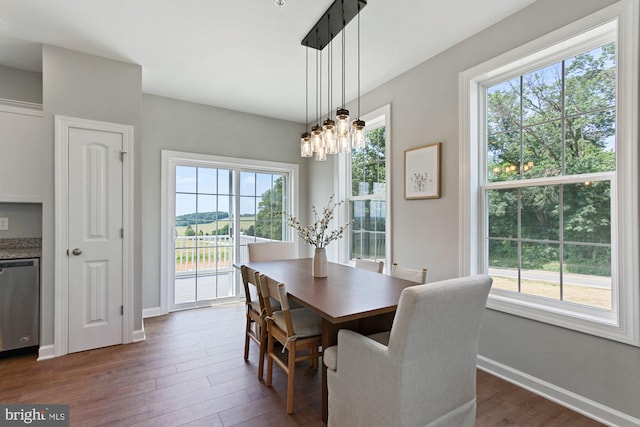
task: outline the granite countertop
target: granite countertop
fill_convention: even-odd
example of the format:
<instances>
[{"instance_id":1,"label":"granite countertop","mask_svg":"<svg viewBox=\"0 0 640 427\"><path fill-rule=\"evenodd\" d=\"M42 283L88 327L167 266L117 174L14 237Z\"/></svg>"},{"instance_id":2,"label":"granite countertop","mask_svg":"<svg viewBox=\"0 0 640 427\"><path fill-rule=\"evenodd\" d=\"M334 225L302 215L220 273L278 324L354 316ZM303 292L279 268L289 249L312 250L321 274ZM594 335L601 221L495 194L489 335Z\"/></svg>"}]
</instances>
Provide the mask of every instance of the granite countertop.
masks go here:
<instances>
[{"instance_id":1,"label":"granite countertop","mask_svg":"<svg viewBox=\"0 0 640 427\"><path fill-rule=\"evenodd\" d=\"M8 238L6 239L0 239L0 259L13 259L36 258L41 258L41 238Z\"/></svg>"}]
</instances>

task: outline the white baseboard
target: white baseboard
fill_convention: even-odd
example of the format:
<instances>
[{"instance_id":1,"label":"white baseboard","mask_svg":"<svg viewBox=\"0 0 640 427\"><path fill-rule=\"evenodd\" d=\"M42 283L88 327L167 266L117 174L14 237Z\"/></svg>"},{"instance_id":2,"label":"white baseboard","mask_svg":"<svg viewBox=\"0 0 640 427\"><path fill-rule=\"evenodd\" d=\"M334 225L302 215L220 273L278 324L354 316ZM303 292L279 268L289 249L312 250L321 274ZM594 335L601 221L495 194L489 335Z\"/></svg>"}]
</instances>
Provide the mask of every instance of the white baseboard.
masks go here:
<instances>
[{"instance_id":1,"label":"white baseboard","mask_svg":"<svg viewBox=\"0 0 640 427\"><path fill-rule=\"evenodd\" d=\"M37 361L41 361L53 358L55 357L55 349L54 345L47 345L43 346L40 346L38 353L38 356Z\"/></svg>"},{"instance_id":2,"label":"white baseboard","mask_svg":"<svg viewBox=\"0 0 640 427\"><path fill-rule=\"evenodd\" d=\"M143 318L146 318L155 317L167 314L163 312L160 306L156 307L154 307L143 309L142 316L143 314Z\"/></svg>"},{"instance_id":3,"label":"white baseboard","mask_svg":"<svg viewBox=\"0 0 640 427\"><path fill-rule=\"evenodd\" d=\"M477 364L478 368L541 396L545 398L602 423L610 426L631 427L640 425L640 419L636 418L567 390L495 361L482 356L478 354Z\"/></svg>"},{"instance_id":4,"label":"white baseboard","mask_svg":"<svg viewBox=\"0 0 640 427\"><path fill-rule=\"evenodd\" d=\"M144 329L144 325L143 328L141 330L137 330L133 331L133 335L132 338L134 343L140 342L145 340L146 338L145 332Z\"/></svg>"}]
</instances>

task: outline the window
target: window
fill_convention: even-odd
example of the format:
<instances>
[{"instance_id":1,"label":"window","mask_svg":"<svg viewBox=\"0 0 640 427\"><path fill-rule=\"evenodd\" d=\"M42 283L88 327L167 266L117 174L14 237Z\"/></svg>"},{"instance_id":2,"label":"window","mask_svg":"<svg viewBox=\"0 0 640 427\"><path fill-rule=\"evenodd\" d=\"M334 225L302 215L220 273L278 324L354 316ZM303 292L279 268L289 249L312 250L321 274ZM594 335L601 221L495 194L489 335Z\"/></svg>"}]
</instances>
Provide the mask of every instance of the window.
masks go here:
<instances>
[{"instance_id":1,"label":"window","mask_svg":"<svg viewBox=\"0 0 640 427\"><path fill-rule=\"evenodd\" d=\"M365 149L353 149L350 157L344 156L344 165L341 169L340 179L342 192L340 199L347 201L348 217L352 222L347 239L343 239L346 245L345 256L343 261L348 262L357 258L368 259L379 261L388 261L390 242L389 228L390 220L388 213L388 175L389 107L387 106L362 117L366 122L366 139L367 143Z\"/></svg>"},{"instance_id":2,"label":"window","mask_svg":"<svg viewBox=\"0 0 640 427\"><path fill-rule=\"evenodd\" d=\"M637 64L637 32L637 23L629 20L634 14L620 11L632 7L633 2L622 2L585 19L461 74L462 116L469 118L460 128L467 141L463 153L469 176L461 184L462 209L461 222L461 273L488 273L495 279L488 306L495 309L638 345L638 258L637 236L628 234L638 226L637 193L637 165L626 157L637 159L637 119L633 118L638 96L632 85L638 78L627 64Z\"/></svg>"},{"instance_id":3,"label":"window","mask_svg":"<svg viewBox=\"0 0 640 427\"><path fill-rule=\"evenodd\" d=\"M163 151L163 207L163 248L162 276L164 293L168 295L167 309L171 310L209 305L214 301L237 298L240 290L236 270L233 266L247 261L247 244L254 242L291 239L291 234L286 226L286 214L295 212L292 188L297 175L297 165Z\"/></svg>"}]
</instances>

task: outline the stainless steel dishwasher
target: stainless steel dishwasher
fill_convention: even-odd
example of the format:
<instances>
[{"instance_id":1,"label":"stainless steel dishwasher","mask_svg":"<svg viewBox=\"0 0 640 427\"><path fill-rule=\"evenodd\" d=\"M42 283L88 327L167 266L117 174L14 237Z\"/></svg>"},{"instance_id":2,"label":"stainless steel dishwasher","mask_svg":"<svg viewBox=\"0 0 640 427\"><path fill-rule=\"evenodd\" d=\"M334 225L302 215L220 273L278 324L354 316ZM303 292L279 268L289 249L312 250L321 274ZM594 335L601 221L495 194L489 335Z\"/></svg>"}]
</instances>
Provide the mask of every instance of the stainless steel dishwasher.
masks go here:
<instances>
[{"instance_id":1,"label":"stainless steel dishwasher","mask_svg":"<svg viewBox=\"0 0 640 427\"><path fill-rule=\"evenodd\" d=\"M40 303L39 274L39 258L27 259L0 260L0 355L35 349L39 343L39 307Z\"/></svg>"}]
</instances>

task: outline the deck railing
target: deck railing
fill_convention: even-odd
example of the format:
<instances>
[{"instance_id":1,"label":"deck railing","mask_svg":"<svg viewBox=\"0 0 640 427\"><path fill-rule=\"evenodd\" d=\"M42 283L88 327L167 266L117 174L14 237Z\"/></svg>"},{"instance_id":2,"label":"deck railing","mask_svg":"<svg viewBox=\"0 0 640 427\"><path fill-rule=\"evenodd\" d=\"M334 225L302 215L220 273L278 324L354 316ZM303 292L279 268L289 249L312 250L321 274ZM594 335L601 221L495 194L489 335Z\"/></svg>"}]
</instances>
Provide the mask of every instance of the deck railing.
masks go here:
<instances>
[{"instance_id":1,"label":"deck railing","mask_svg":"<svg viewBox=\"0 0 640 427\"><path fill-rule=\"evenodd\" d=\"M240 235L240 251L238 256L234 257L235 248L235 240L230 236L215 236L178 236L175 240L175 272L176 276L193 274L197 271L199 273L207 273L228 272L233 268L233 263L240 264L248 261L248 255L247 244L255 242L267 242L271 240L257 237Z\"/></svg>"}]
</instances>

